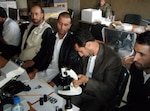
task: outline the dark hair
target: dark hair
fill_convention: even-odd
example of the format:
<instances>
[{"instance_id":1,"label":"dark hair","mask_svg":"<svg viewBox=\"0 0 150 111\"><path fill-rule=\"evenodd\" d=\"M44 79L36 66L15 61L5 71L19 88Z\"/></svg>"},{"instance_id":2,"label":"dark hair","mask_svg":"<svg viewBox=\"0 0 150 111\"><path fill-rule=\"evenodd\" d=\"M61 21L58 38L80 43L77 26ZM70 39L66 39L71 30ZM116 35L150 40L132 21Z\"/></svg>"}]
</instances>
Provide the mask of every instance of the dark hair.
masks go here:
<instances>
[{"instance_id":1,"label":"dark hair","mask_svg":"<svg viewBox=\"0 0 150 111\"><path fill-rule=\"evenodd\" d=\"M150 31L145 31L147 32L142 33L137 36L136 42L139 44L145 44L150 46Z\"/></svg>"},{"instance_id":2,"label":"dark hair","mask_svg":"<svg viewBox=\"0 0 150 111\"><path fill-rule=\"evenodd\" d=\"M81 29L77 29L74 33L74 41L77 45L78 44L79 47L84 47L86 44L86 42L91 41L95 41L95 39L92 35L90 31Z\"/></svg>"},{"instance_id":3,"label":"dark hair","mask_svg":"<svg viewBox=\"0 0 150 111\"><path fill-rule=\"evenodd\" d=\"M34 6L33 5L31 9L34 7L38 7L40 8L42 14L43 13L44 15L44 11L43 8L39 5L34 5ZM29 11L31 12L31 10Z\"/></svg>"},{"instance_id":4,"label":"dark hair","mask_svg":"<svg viewBox=\"0 0 150 111\"><path fill-rule=\"evenodd\" d=\"M4 8L0 7L0 17L7 18L7 14Z\"/></svg>"},{"instance_id":5,"label":"dark hair","mask_svg":"<svg viewBox=\"0 0 150 111\"><path fill-rule=\"evenodd\" d=\"M71 16L69 12L61 12L58 17L58 21L60 17L70 18L70 19L72 23L72 19Z\"/></svg>"}]
</instances>

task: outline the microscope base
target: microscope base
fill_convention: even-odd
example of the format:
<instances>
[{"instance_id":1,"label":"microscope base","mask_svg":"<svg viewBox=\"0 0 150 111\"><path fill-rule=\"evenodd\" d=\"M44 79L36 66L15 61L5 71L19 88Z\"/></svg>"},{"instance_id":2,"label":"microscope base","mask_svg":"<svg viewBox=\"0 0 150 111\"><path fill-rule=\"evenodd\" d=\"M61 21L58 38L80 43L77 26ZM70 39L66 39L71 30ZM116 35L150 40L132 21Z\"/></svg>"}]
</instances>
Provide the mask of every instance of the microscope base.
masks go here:
<instances>
[{"instance_id":1,"label":"microscope base","mask_svg":"<svg viewBox=\"0 0 150 111\"><path fill-rule=\"evenodd\" d=\"M73 111L73 109L66 109L63 111Z\"/></svg>"},{"instance_id":2,"label":"microscope base","mask_svg":"<svg viewBox=\"0 0 150 111\"><path fill-rule=\"evenodd\" d=\"M82 90L82 88L80 86L76 88L74 87L72 83L70 85L70 90L58 90L58 94L69 96L72 96L81 94Z\"/></svg>"}]
</instances>

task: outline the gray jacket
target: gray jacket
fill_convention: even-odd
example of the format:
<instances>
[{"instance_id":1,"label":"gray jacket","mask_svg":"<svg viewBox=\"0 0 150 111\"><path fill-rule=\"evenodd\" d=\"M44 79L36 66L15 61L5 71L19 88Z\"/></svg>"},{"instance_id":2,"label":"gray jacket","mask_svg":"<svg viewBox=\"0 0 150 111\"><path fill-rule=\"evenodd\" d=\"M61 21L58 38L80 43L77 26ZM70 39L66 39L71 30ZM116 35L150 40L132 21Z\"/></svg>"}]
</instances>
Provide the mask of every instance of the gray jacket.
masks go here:
<instances>
[{"instance_id":1,"label":"gray jacket","mask_svg":"<svg viewBox=\"0 0 150 111\"><path fill-rule=\"evenodd\" d=\"M88 101L90 102L95 101L100 105L105 106L113 97L115 90L116 83L122 66L121 61L117 54L110 48L103 44L100 44L100 48L96 59L95 66L93 71L92 78L90 78L85 87L83 91L81 96L83 100L87 102ZM86 72L86 69L88 61L88 60L87 56L86 58L83 58L84 67L83 68L83 74L87 73ZM95 109L94 105L93 108Z\"/></svg>"}]
</instances>

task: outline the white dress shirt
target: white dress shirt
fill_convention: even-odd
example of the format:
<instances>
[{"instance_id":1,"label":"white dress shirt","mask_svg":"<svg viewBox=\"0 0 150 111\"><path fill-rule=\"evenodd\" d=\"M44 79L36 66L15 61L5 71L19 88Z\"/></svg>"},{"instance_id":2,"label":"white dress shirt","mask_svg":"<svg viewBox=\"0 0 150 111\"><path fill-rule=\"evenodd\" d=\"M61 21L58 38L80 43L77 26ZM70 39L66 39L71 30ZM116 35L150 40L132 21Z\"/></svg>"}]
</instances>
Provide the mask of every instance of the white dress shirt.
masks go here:
<instances>
[{"instance_id":1,"label":"white dress shirt","mask_svg":"<svg viewBox=\"0 0 150 111\"><path fill-rule=\"evenodd\" d=\"M150 78L150 74L148 74L144 71L143 71L144 83L144 85L149 78Z\"/></svg>"},{"instance_id":2,"label":"white dress shirt","mask_svg":"<svg viewBox=\"0 0 150 111\"><path fill-rule=\"evenodd\" d=\"M20 44L21 36L20 28L19 27L18 23L11 19L12 18L7 18L3 25L3 29L2 34L3 38L8 45L12 45L17 46Z\"/></svg>"},{"instance_id":3,"label":"white dress shirt","mask_svg":"<svg viewBox=\"0 0 150 111\"><path fill-rule=\"evenodd\" d=\"M49 82L59 73L58 62L59 54L61 46L67 34L61 39L59 39L58 34L57 32L56 37L56 39L54 48L53 57L51 62L46 70L42 71L41 71L37 73L35 78L42 78L44 81Z\"/></svg>"},{"instance_id":4,"label":"white dress shirt","mask_svg":"<svg viewBox=\"0 0 150 111\"><path fill-rule=\"evenodd\" d=\"M87 75L90 79L92 76L93 71L95 64L96 56L90 56L88 60L87 70L86 73L86 77Z\"/></svg>"}]
</instances>

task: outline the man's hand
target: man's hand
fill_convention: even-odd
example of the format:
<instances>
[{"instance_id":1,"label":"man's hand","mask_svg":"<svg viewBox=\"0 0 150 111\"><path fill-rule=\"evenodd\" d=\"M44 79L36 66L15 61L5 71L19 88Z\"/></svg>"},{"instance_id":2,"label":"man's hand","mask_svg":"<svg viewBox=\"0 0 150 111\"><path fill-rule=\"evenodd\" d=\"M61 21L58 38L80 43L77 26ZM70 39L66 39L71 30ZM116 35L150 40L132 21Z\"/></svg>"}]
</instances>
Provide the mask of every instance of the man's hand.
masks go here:
<instances>
[{"instance_id":1,"label":"man's hand","mask_svg":"<svg viewBox=\"0 0 150 111\"><path fill-rule=\"evenodd\" d=\"M26 69L27 68L31 67L36 63L32 60L28 60L24 62L23 67L24 68Z\"/></svg>"},{"instance_id":2,"label":"man's hand","mask_svg":"<svg viewBox=\"0 0 150 111\"><path fill-rule=\"evenodd\" d=\"M37 75L35 74L39 71L36 69L35 70L31 72L28 74L30 79L33 80L31 79L35 79L33 78Z\"/></svg>"},{"instance_id":3,"label":"man's hand","mask_svg":"<svg viewBox=\"0 0 150 111\"><path fill-rule=\"evenodd\" d=\"M74 87L77 87L83 84L88 82L89 78L85 75L81 74L78 75L78 80L74 80L73 83Z\"/></svg>"},{"instance_id":4,"label":"man's hand","mask_svg":"<svg viewBox=\"0 0 150 111\"><path fill-rule=\"evenodd\" d=\"M14 61L20 56L17 54L15 55L10 59L13 61Z\"/></svg>"}]
</instances>

